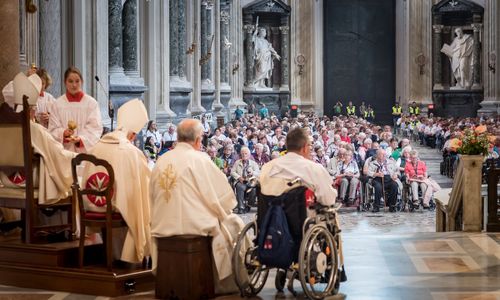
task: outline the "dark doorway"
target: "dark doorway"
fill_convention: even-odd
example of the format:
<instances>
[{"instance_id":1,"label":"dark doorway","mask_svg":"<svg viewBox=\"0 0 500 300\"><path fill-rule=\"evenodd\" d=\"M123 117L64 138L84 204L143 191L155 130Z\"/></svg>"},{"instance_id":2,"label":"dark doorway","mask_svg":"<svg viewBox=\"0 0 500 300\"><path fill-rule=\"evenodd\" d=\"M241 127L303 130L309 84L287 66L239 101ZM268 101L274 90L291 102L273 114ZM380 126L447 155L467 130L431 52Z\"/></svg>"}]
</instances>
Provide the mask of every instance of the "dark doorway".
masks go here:
<instances>
[{"instance_id":1,"label":"dark doorway","mask_svg":"<svg viewBox=\"0 0 500 300\"><path fill-rule=\"evenodd\" d=\"M325 66L324 77L325 93L324 112L329 115L333 115L333 106L339 99L346 106L348 101L352 101L357 107L364 101L366 105L371 104L374 109L377 123L391 123L391 108L395 100L395 0L324 0L324 51ZM358 107L356 112L360 113Z\"/></svg>"}]
</instances>

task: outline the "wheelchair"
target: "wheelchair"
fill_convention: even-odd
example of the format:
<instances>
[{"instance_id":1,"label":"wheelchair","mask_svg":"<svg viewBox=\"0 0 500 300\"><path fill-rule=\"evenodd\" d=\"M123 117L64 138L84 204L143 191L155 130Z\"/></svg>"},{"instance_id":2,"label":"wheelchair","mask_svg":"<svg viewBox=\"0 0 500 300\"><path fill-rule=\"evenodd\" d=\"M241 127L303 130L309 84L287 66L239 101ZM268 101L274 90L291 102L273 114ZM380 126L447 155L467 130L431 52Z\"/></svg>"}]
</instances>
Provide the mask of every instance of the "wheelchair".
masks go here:
<instances>
[{"instance_id":1,"label":"wheelchair","mask_svg":"<svg viewBox=\"0 0 500 300\"><path fill-rule=\"evenodd\" d=\"M375 200L375 188L372 182L374 178L368 178L364 186L358 211L366 212L371 210L374 206ZM400 189L398 183L398 192L395 207L396 211L399 212L405 211L408 204L404 195L404 191ZM386 195L385 194L380 204L385 204Z\"/></svg>"},{"instance_id":2,"label":"wheelchair","mask_svg":"<svg viewBox=\"0 0 500 300\"><path fill-rule=\"evenodd\" d=\"M252 177L248 179L247 183L247 187L244 193L244 208L245 206L243 213L249 213L252 207L254 208L257 207L258 197L256 196L258 191L258 183L256 177ZM237 194L236 188L236 184L239 183L231 177L228 180L233 189L233 193Z\"/></svg>"},{"instance_id":3,"label":"wheelchair","mask_svg":"<svg viewBox=\"0 0 500 300\"><path fill-rule=\"evenodd\" d=\"M413 196L411 186L407 181L403 181L403 197L406 199L405 202L408 207L408 211L412 212L416 211L423 212L424 208L423 195L424 197L423 192L421 188L419 186L418 191L418 204L413 203ZM436 207L433 197L432 196L429 202L429 211L434 211Z\"/></svg>"},{"instance_id":4,"label":"wheelchair","mask_svg":"<svg viewBox=\"0 0 500 300\"><path fill-rule=\"evenodd\" d=\"M339 249L340 231L336 222L336 208L323 206L319 204L313 204L307 207L306 201L311 202L310 192L306 187L299 186L279 196L269 196L258 193L258 208L256 219L245 226L238 236L232 255L232 265L236 283L239 288L242 297L257 295L264 287L271 269L277 269L275 281L275 288L282 293L288 279L287 289L296 297L297 294L293 287L294 280L298 279L306 296L311 299L321 299L338 293L341 279L345 282L345 272L339 270ZM293 251L294 255L293 261L286 270L273 265L264 265L259 262L259 247L257 242L261 226L267 211L276 200L280 200L288 221L288 225L295 244ZM313 217L307 217L307 210L313 210L317 214Z\"/></svg>"}]
</instances>

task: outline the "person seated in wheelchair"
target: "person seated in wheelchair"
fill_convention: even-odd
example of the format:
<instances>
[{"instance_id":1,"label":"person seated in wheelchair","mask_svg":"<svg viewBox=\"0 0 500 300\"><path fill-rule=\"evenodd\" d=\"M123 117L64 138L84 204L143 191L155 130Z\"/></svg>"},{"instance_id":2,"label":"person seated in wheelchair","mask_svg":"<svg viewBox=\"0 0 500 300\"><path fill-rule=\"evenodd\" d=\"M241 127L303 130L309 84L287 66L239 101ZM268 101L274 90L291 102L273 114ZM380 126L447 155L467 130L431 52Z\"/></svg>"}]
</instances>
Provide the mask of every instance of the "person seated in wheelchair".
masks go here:
<instances>
[{"instance_id":1,"label":"person seated in wheelchair","mask_svg":"<svg viewBox=\"0 0 500 300\"><path fill-rule=\"evenodd\" d=\"M260 197L267 198L277 198L299 187L307 187L312 193L305 193L305 199L301 198L305 203L305 207L308 207L316 202L321 205L330 207L334 204L337 196L337 192L332 186L333 181L326 169L319 164L315 163L311 160L311 142L305 130L301 128L295 128L288 133L286 140L287 154L269 162L263 166L259 177L260 187ZM315 216L315 211L307 208L307 216ZM340 249L340 265L343 270L343 263L341 251ZM301 231L303 224L298 224L299 231ZM289 226L298 227L294 225L289 223ZM339 247L341 250L341 242L339 242ZM259 200L259 207L262 205ZM343 272L342 276L346 276Z\"/></svg>"},{"instance_id":2,"label":"person seated in wheelchair","mask_svg":"<svg viewBox=\"0 0 500 300\"><path fill-rule=\"evenodd\" d=\"M376 154L375 160L372 161L369 167L368 176L373 177L373 181L372 182L375 189L375 198L373 212L379 212L380 200L383 196L386 200L385 203L388 203L390 212L394 212L396 211L395 207L397 199L398 187L397 181L399 172L396 165L393 160L387 160L385 150L379 149ZM387 199L384 194L384 192L387 196Z\"/></svg>"},{"instance_id":3,"label":"person seated in wheelchair","mask_svg":"<svg viewBox=\"0 0 500 300\"><path fill-rule=\"evenodd\" d=\"M258 165L254 160L250 159L251 155L248 147L242 147L240 153L240 159L235 162L231 170L231 176L235 183L234 185L236 190L236 196L238 204L237 208L235 210L236 213L241 214L247 212L247 204L245 200L246 196L249 201L254 201L256 196L256 191L255 187L256 179L259 175L260 169ZM251 205L254 205L254 203L247 203Z\"/></svg>"},{"instance_id":4,"label":"person seated in wheelchair","mask_svg":"<svg viewBox=\"0 0 500 300\"><path fill-rule=\"evenodd\" d=\"M428 187L426 182L427 178L427 168L425 162L421 161L418 156L418 151L412 150L409 154L410 158L405 165L405 173L407 182L410 186L411 190L413 205L417 207L420 205L419 198L419 188L421 189L422 195L426 194L426 191ZM423 203L424 208L429 208L429 200L431 199L426 199L426 202Z\"/></svg>"},{"instance_id":5,"label":"person seated in wheelchair","mask_svg":"<svg viewBox=\"0 0 500 300\"><path fill-rule=\"evenodd\" d=\"M340 201L344 201L346 196L347 190L349 186L348 202L346 203L351 204L354 202L357 186L358 188L360 174L358 165L354 159L353 161L353 155L352 151L348 150L344 156L344 160L340 162L337 166L337 170L336 177L337 186L340 186L340 190L339 197Z\"/></svg>"}]
</instances>

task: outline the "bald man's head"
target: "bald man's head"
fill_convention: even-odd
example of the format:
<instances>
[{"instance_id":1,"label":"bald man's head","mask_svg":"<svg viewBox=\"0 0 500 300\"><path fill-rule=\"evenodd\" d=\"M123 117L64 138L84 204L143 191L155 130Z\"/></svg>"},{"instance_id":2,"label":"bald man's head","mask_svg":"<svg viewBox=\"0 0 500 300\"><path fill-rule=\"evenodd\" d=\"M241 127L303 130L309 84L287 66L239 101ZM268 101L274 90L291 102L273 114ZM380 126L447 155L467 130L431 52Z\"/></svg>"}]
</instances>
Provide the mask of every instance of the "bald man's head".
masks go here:
<instances>
[{"instance_id":1,"label":"bald man's head","mask_svg":"<svg viewBox=\"0 0 500 300\"><path fill-rule=\"evenodd\" d=\"M195 119L184 119L184 120L180 122L177 128L177 134L178 140L179 142L183 142L190 143L190 144L195 143L198 138L201 138L201 136L203 132L203 127L200 121Z\"/></svg>"}]
</instances>

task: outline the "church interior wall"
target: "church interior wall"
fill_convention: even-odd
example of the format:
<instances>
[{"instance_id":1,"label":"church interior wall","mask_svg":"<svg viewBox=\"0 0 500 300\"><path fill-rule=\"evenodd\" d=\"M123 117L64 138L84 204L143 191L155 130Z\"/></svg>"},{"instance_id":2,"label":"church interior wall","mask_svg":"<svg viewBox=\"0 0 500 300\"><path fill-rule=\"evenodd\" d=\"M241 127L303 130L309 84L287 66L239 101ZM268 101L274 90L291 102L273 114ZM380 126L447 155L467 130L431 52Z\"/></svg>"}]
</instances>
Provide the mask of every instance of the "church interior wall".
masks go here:
<instances>
[{"instance_id":1,"label":"church interior wall","mask_svg":"<svg viewBox=\"0 0 500 300\"><path fill-rule=\"evenodd\" d=\"M96 98L100 104L103 118L107 120L107 94L97 86L94 76L98 75L106 91L109 87L108 30L108 9L106 1L95 0L87 1L72 1L55 0L47 1L33 0L40 10L32 15L22 8L26 1L19 1L21 8L21 30L20 69L25 70L31 62L48 68L54 79L54 84L50 90L57 98L63 91L62 74L68 66L74 65L81 69L84 76L84 90ZM439 0L396 0L396 65L395 98L400 99L404 107L411 100L425 105L431 102L432 82L432 32L431 9ZM292 103L299 104L305 109L312 109L322 114L324 99L324 60L323 41L324 19L322 7L325 0L313 1L288 0L282 1L291 6L290 39L290 90ZM166 122L174 117L170 98L168 1L138 1L138 70L148 89L143 95L151 117ZM232 44L228 54L229 82L224 88L231 91L230 107L242 104L243 95L244 69L242 8L258 0L231 0L230 5L229 40ZM482 59L484 63L482 69L485 91L485 100L496 102L500 99L500 77L497 72L493 73L488 66L491 52L497 55L492 65L500 66L500 56L497 48L500 44L500 23L498 19L500 7L496 0L471 0L485 7L485 21ZM188 47L197 42L194 38L194 5L202 1L186 1L186 43ZM187 55L186 80L194 89L196 59L194 53ZM216 52L212 46L210 80L215 82ZM306 62L301 75L294 59L300 54L304 55ZM421 54L427 59L422 71L414 60ZM211 9L211 33L220 30L216 26L214 9ZM197 99L194 90L190 95L192 104ZM49 35L44 30L51 29L57 33ZM52 48L55 55L46 55Z\"/></svg>"}]
</instances>

